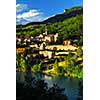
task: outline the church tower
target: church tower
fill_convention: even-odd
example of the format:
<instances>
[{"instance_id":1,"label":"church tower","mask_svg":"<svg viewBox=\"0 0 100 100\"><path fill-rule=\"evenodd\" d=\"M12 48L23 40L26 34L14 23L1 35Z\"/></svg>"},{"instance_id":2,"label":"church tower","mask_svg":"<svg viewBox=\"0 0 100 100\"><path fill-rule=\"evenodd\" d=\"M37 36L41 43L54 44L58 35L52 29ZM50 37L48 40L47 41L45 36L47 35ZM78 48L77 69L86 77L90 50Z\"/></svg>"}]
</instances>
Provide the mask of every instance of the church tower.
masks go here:
<instances>
[{"instance_id":1,"label":"church tower","mask_svg":"<svg viewBox=\"0 0 100 100\"><path fill-rule=\"evenodd\" d=\"M45 27L45 34L46 36L48 31L47 28L47 24Z\"/></svg>"}]
</instances>

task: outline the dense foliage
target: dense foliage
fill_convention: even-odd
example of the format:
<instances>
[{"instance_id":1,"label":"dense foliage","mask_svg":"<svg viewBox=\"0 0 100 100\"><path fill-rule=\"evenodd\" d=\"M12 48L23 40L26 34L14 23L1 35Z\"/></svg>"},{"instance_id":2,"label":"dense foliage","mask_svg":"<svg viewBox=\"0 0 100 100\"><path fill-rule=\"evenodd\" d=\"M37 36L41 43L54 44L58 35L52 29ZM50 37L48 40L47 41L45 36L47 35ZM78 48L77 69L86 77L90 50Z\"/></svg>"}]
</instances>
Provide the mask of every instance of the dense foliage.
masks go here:
<instances>
[{"instance_id":1,"label":"dense foliage","mask_svg":"<svg viewBox=\"0 0 100 100\"><path fill-rule=\"evenodd\" d=\"M82 15L78 15L75 17L73 17L69 19L67 19L62 22L52 24L48 26L48 30L49 34L52 33L59 33L57 34L62 35L62 41L68 39L73 40L77 39L75 40L78 40L78 43L75 44L82 45L83 39L83 21L82 23L83 20Z\"/></svg>"},{"instance_id":2,"label":"dense foliage","mask_svg":"<svg viewBox=\"0 0 100 100\"><path fill-rule=\"evenodd\" d=\"M79 47L76 52L75 54L71 53L67 54L69 55L62 58L64 59L57 58L59 59L55 59L55 61L53 65L54 65L52 69L54 69L50 71L49 74L54 75L60 75L68 77L68 76L71 77L78 78L82 78L83 76L83 57L82 59L83 55L83 52L81 47ZM17 54L16 59L16 67L17 71L21 71L23 72L27 71L27 69L31 71L32 72L40 72L44 71L42 70L44 66L42 66L42 56L38 56L34 57L31 55ZM59 62L64 62L64 65L63 63L60 67L59 65ZM47 64L46 69L48 66Z\"/></svg>"},{"instance_id":3,"label":"dense foliage","mask_svg":"<svg viewBox=\"0 0 100 100\"><path fill-rule=\"evenodd\" d=\"M41 67L40 58L39 60L38 56L34 58L31 54L31 57L30 55L18 54L16 56L16 70L20 72L32 71L33 72L40 72L41 71Z\"/></svg>"},{"instance_id":4,"label":"dense foliage","mask_svg":"<svg viewBox=\"0 0 100 100\"><path fill-rule=\"evenodd\" d=\"M73 54L69 53L68 56L65 56L64 59L65 64L64 64L61 66L58 65L58 61L56 60L54 64L54 74L66 76L68 77L68 76L76 78L83 78L83 57L82 59L83 54L81 53L83 53L81 48L78 48L76 52L76 54Z\"/></svg>"}]
</instances>

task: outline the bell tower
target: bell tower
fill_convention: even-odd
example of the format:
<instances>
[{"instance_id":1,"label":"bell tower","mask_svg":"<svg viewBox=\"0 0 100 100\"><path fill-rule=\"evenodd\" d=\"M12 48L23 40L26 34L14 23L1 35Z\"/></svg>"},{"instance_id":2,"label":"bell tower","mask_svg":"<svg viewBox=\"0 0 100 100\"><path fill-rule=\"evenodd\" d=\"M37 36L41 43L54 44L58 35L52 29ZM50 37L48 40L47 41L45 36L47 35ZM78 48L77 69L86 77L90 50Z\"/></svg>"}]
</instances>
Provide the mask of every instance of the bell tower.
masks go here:
<instances>
[{"instance_id":1,"label":"bell tower","mask_svg":"<svg viewBox=\"0 0 100 100\"><path fill-rule=\"evenodd\" d=\"M47 28L47 24L45 27L45 33L47 36L48 31Z\"/></svg>"}]
</instances>

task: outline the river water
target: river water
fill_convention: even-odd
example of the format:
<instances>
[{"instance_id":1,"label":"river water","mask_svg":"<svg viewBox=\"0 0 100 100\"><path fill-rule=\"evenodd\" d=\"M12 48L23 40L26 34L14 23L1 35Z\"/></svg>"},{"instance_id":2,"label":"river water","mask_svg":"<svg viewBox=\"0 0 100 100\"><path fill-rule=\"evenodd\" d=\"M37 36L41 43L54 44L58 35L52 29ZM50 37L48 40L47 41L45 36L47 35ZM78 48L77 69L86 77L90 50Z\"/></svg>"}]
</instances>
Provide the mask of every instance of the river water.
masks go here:
<instances>
[{"instance_id":1,"label":"river water","mask_svg":"<svg viewBox=\"0 0 100 100\"><path fill-rule=\"evenodd\" d=\"M65 92L64 90L65 95L67 95L68 99L71 100L75 100L77 98L78 94L78 90L79 86L78 86L80 79L74 78L76 79L62 77L54 76L56 77L42 74L37 73L39 74L28 73L18 72L16 74L16 80L21 81L19 82L23 82L25 79L24 75L25 77L25 75L35 77L37 79L41 79L46 80L44 81L48 83L48 87L52 87L54 85L52 84L57 84L59 87L64 88L65 88Z\"/></svg>"}]
</instances>

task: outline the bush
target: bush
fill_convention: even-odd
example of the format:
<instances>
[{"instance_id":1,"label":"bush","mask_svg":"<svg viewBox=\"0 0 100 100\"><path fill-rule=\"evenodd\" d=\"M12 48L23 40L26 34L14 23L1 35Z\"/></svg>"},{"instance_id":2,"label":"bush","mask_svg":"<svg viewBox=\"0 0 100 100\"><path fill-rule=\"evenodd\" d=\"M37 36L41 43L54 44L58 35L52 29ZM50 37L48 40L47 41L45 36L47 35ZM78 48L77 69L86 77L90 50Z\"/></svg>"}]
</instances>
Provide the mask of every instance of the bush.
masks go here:
<instances>
[{"instance_id":1,"label":"bush","mask_svg":"<svg viewBox=\"0 0 100 100\"><path fill-rule=\"evenodd\" d=\"M37 64L31 67L31 71L34 72L40 72L41 70L41 63L39 64Z\"/></svg>"}]
</instances>

